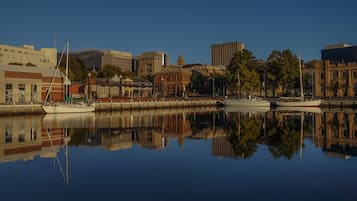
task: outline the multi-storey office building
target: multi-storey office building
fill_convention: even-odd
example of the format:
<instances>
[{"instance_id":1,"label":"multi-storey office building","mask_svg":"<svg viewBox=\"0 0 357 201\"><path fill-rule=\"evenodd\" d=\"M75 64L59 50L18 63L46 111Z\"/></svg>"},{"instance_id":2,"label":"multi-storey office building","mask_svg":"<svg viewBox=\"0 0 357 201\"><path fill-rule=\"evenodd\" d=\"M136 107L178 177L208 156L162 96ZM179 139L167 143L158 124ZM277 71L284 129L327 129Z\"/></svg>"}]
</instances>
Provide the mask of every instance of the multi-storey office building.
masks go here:
<instances>
[{"instance_id":1,"label":"multi-storey office building","mask_svg":"<svg viewBox=\"0 0 357 201\"><path fill-rule=\"evenodd\" d=\"M137 76L145 78L153 76L156 73L160 72L163 68L165 66L169 65L170 63L169 57L166 53L157 51L155 52L146 52L139 55L135 57L134 66L135 71L137 72Z\"/></svg>"},{"instance_id":2,"label":"multi-storey office building","mask_svg":"<svg viewBox=\"0 0 357 201\"><path fill-rule=\"evenodd\" d=\"M24 45L23 47L19 47L0 44L0 64L14 64L26 66L51 67L55 67L57 64L57 49L55 48L41 48L40 50L36 50L35 51L34 46L28 45Z\"/></svg>"},{"instance_id":3,"label":"multi-storey office building","mask_svg":"<svg viewBox=\"0 0 357 201\"><path fill-rule=\"evenodd\" d=\"M321 60L329 60L332 62L344 63L353 62L357 62L357 46L352 46L348 44L339 44L335 45L330 45L325 47L325 49L321 50Z\"/></svg>"},{"instance_id":4,"label":"multi-storey office building","mask_svg":"<svg viewBox=\"0 0 357 201\"><path fill-rule=\"evenodd\" d=\"M102 67L102 68L106 65L112 65L120 68L122 72L132 72L132 57L131 53L120 51L111 50L104 52L101 63Z\"/></svg>"},{"instance_id":5,"label":"multi-storey office building","mask_svg":"<svg viewBox=\"0 0 357 201\"><path fill-rule=\"evenodd\" d=\"M240 51L244 49L245 47L243 43L239 42L228 42L230 43L225 43L213 44L211 47L211 55L212 65L217 66L222 65L226 66L229 65L230 61L233 57L235 53Z\"/></svg>"},{"instance_id":6,"label":"multi-storey office building","mask_svg":"<svg viewBox=\"0 0 357 201\"><path fill-rule=\"evenodd\" d=\"M331 97L335 96L339 97L346 96L357 96L357 63L332 63L328 61L316 61L307 65L303 71L306 73L313 73L313 88L315 96L324 97Z\"/></svg>"}]
</instances>

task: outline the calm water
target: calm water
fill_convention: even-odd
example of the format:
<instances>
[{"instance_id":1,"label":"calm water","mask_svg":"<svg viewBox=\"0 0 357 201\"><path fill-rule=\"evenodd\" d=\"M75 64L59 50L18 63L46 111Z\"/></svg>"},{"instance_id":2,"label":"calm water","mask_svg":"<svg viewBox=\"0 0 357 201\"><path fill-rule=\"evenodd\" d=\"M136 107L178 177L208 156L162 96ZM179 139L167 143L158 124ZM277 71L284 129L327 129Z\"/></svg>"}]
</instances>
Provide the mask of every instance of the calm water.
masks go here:
<instances>
[{"instance_id":1,"label":"calm water","mask_svg":"<svg viewBox=\"0 0 357 201\"><path fill-rule=\"evenodd\" d=\"M16 116L0 117L0 184L1 200L267 200L356 200L355 190L357 182L357 112L326 112L322 113L275 111L264 112L260 111L236 111L230 112L206 108L194 109L184 109L141 111L117 113L103 113L74 115Z\"/></svg>"}]
</instances>

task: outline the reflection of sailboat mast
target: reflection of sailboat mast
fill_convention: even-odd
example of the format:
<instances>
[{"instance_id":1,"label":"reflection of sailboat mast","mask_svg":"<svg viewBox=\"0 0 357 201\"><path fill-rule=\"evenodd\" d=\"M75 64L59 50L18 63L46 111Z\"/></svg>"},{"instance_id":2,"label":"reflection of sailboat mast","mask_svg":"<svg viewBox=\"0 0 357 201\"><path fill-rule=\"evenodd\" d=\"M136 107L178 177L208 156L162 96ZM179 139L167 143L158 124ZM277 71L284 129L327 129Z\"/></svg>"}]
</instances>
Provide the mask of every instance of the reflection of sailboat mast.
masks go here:
<instances>
[{"instance_id":1,"label":"reflection of sailboat mast","mask_svg":"<svg viewBox=\"0 0 357 201\"><path fill-rule=\"evenodd\" d=\"M303 137L303 133L304 117L304 112L302 112L301 115L301 122L300 137L300 156L299 154L300 165L302 162L302 151Z\"/></svg>"},{"instance_id":2,"label":"reflection of sailboat mast","mask_svg":"<svg viewBox=\"0 0 357 201\"><path fill-rule=\"evenodd\" d=\"M68 128L66 128L65 131L65 146L66 152L65 150L66 162L66 184L69 184L69 166L68 151Z\"/></svg>"},{"instance_id":3,"label":"reflection of sailboat mast","mask_svg":"<svg viewBox=\"0 0 357 201\"><path fill-rule=\"evenodd\" d=\"M64 176L64 172L59 160L57 156L57 153L56 153L56 157L55 158L58 165L60 169L60 171L64 179L66 180L66 177ZM46 128L46 132L48 137L50 141L51 146L53 150L53 152L56 152L55 149L54 151L54 146L51 136L49 132L49 130L50 129ZM67 181L66 182L68 185ZM68 174L67 175L68 177Z\"/></svg>"}]
</instances>

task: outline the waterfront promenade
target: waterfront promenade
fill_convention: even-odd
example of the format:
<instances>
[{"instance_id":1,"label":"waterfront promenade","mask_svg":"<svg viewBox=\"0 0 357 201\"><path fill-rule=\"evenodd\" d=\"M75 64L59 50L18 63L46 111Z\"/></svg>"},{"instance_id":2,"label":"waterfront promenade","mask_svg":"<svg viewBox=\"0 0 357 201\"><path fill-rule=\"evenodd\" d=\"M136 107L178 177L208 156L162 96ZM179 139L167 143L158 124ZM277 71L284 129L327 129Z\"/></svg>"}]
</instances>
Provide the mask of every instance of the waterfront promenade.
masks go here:
<instances>
[{"instance_id":1,"label":"waterfront promenade","mask_svg":"<svg viewBox=\"0 0 357 201\"><path fill-rule=\"evenodd\" d=\"M189 98L185 99L179 98L166 98L162 99L143 99L139 100L121 99L99 99L95 101L95 112L110 111L140 110L151 109L178 108L201 107L215 107L218 102L222 102L224 100L221 98ZM8 115L31 114L45 114L40 104L31 104L4 104L0 105L0 115ZM352 109L357 107L357 98L346 98L340 97L338 98L326 98L322 100L321 108L327 111L331 109L346 108ZM278 99L274 98L267 99L272 103Z\"/></svg>"},{"instance_id":2,"label":"waterfront promenade","mask_svg":"<svg viewBox=\"0 0 357 201\"><path fill-rule=\"evenodd\" d=\"M163 99L150 99L136 100L114 99L103 99L95 101L95 112L108 111L118 111L131 110L152 109L171 108L206 107L214 107L219 99L209 98L196 98L184 99L167 98ZM26 114L45 114L40 104L4 104L0 106L0 115Z\"/></svg>"}]
</instances>

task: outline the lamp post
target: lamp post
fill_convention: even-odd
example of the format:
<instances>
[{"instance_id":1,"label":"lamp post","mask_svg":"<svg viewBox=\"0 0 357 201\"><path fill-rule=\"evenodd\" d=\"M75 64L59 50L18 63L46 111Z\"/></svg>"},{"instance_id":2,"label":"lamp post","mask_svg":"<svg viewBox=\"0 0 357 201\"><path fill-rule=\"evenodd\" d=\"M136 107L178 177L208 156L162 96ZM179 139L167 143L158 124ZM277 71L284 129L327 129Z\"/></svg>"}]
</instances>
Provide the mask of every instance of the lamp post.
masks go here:
<instances>
[{"instance_id":1,"label":"lamp post","mask_svg":"<svg viewBox=\"0 0 357 201\"><path fill-rule=\"evenodd\" d=\"M88 96L87 97L89 102L90 98L90 80L91 74L89 71L88 76Z\"/></svg>"},{"instance_id":2,"label":"lamp post","mask_svg":"<svg viewBox=\"0 0 357 201\"><path fill-rule=\"evenodd\" d=\"M119 96L121 99L122 95L122 75L119 75Z\"/></svg>"},{"instance_id":3,"label":"lamp post","mask_svg":"<svg viewBox=\"0 0 357 201\"><path fill-rule=\"evenodd\" d=\"M164 81L165 81L164 77L161 77L161 79L162 83L161 81L162 87L162 96L165 97L165 88Z\"/></svg>"}]
</instances>

